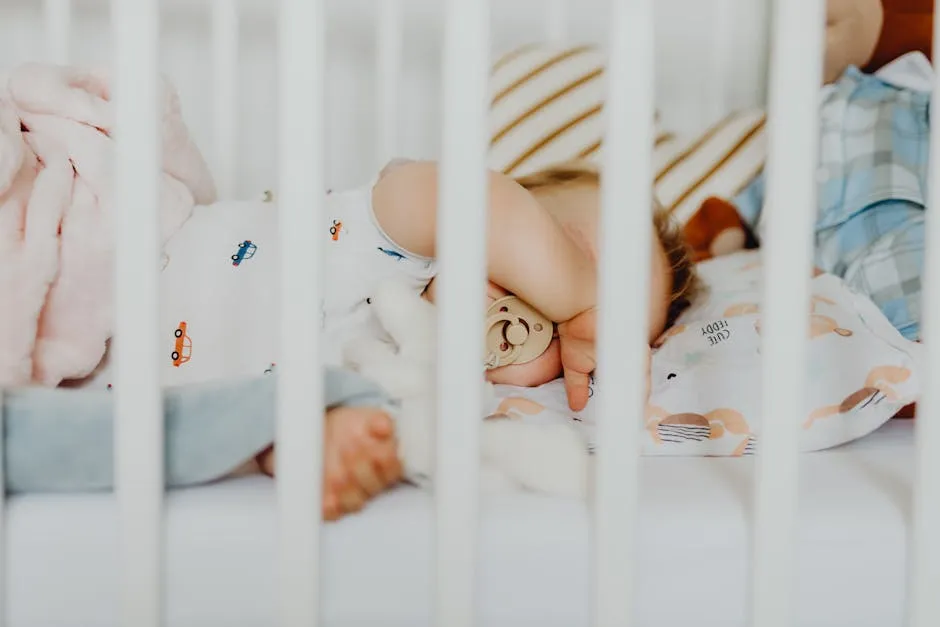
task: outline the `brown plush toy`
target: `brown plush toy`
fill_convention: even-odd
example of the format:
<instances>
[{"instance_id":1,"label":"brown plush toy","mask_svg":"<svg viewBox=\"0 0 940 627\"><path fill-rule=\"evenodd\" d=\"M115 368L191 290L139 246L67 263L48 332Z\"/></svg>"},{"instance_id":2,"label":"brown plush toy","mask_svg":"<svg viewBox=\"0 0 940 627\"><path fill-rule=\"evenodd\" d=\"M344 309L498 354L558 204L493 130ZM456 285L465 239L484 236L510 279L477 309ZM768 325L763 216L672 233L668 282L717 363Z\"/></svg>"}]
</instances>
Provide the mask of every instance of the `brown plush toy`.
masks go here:
<instances>
[{"instance_id":1,"label":"brown plush toy","mask_svg":"<svg viewBox=\"0 0 940 627\"><path fill-rule=\"evenodd\" d=\"M687 244L691 249L693 258L696 262L737 251L745 247L746 239L746 229L735 207L726 200L713 196L706 199L695 214L684 225L683 232Z\"/></svg>"}]
</instances>

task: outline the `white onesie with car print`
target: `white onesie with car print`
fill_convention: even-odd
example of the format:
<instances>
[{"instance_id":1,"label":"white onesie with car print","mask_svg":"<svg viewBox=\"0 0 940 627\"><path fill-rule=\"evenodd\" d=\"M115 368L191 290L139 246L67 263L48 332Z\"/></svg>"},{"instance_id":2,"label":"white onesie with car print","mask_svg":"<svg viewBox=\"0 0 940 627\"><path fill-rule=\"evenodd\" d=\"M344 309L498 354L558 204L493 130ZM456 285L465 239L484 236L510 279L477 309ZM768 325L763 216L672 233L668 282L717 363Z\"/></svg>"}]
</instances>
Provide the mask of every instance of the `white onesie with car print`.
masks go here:
<instances>
[{"instance_id":1,"label":"white onesie with car print","mask_svg":"<svg viewBox=\"0 0 940 627\"><path fill-rule=\"evenodd\" d=\"M277 205L268 201L224 202L194 208L193 214L166 245L161 283L160 347L166 360L161 379L166 386L245 376L256 376L274 369L280 344L280 259ZM360 334L375 332L374 317L369 315L369 299L374 288L384 280L395 278L409 282L417 293L422 293L438 269L433 259L416 256L396 246L379 226L372 208L372 184L346 192L327 192L319 235L322 239L324 265L321 324L321 343L325 365L340 365L344 342ZM96 384L110 384L107 367L93 377Z\"/></svg>"}]
</instances>

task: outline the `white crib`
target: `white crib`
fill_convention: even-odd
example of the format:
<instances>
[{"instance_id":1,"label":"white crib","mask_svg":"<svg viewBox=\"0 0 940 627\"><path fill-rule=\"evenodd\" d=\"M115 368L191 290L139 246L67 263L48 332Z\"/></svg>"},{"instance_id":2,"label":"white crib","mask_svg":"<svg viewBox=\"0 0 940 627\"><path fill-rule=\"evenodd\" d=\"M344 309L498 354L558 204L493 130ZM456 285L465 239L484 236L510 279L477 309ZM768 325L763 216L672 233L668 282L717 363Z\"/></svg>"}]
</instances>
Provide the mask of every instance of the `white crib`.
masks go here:
<instances>
[{"instance_id":1,"label":"white crib","mask_svg":"<svg viewBox=\"0 0 940 627\"><path fill-rule=\"evenodd\" d=\"M940 433L927 417L939 413L935 384L921 402L917 438L907 420L841 449L797 458L795 429L784 417L800 410L803 316L808 300L810 210L813 197L817 74L805 71L820 57L823 1L768 2L749 0L502 0L280 0L114 0L92 0L5 0L0 7L0 69L34 58L85 63L116 61L119 196L157 189L153 70L163 69L180 89L187 123L211 161L223 197L246 197L276 187L285 218L282 229L310 237L285 239L285 290L294 294L283 313L283 344L278 482L255 476L164 494L158 382L153 334L135 333L156 325L155 204L147 218L120 223L118 336L138 339L120 343L116 464L120 486L116 495L21 496L7 500L3 513L3 618L9 627L354 626L730 626L922 627L940 622L940 544L931 530L940 528L940 455ZM479 406L475 381L482 312L459 304L470 299L457 285L482 280L486 77L493 54L528 39L595 40L609 49L608 122L604 166L625 174L605 182L605 208L628 199L648 208L653 105L672 128L694 132L731 109L764 104L768 32L776 47L770 75L771 181L786 173L788 184L771 186L771 203L799 207L770 225L765 268L774 290L767 294L764 443L755 459L639 458L633 422L603 421L593 511L581 504L522 494L480 503L477 495ZM319 524L320 427L302 408L320 405L316 358L317 279L312 207L321 189L360 182L392 155L442 159L442 327L455 330L440 363L442 404L462 409L439 422L439 474L434 496L404 487L378 498L363 514L326 527ZM645 303L629 297L639 291L640 269L625 280L611 268L644 266L648 243L644 211L605 211L599 367L607 379L634 383L599 388L599 415L613 415L614 406L641 407L641 361L613 361L611 354L640 354ZM940 250L940 221L930 220L930 250ZM929 313L938 311L936 279L926 296ZM940 350L929 351L930 371L940 368Z\"/></svg>"}]
</instances>

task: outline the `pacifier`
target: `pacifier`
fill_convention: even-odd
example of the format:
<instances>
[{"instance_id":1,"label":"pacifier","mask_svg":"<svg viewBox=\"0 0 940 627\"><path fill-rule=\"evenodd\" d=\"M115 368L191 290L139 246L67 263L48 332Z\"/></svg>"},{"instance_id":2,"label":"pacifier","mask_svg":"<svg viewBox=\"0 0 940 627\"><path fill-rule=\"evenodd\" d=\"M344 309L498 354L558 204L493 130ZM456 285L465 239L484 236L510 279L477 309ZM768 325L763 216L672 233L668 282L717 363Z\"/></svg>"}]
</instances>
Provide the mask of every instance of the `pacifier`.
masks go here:
<instances>
[{"instance_id":1,"label":"pacifier","mask_svg":"<svg viewBox=\"0 0 940 627\"><path fill-rule=\"evenodd\" d=\"M539 312L518 298L510 295L501 298L493 302L487 311L485 325L485 339L484 366L486 370L514 364L522 364L532 361L540 356L548 349L554 335L554 325Z\"/></svg>"}]
</instances>

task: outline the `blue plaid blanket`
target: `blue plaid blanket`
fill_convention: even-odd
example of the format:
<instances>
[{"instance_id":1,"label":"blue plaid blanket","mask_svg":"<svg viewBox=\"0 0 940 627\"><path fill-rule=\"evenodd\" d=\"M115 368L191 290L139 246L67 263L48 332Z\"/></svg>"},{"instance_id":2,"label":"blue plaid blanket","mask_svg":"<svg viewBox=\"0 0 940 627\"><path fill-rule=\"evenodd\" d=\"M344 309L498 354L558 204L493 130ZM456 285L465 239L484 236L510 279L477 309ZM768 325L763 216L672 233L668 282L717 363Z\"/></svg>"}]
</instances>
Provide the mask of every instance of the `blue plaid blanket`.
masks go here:
<instances>
[{"instance_id":1,"label":"blue plaid blanket","mask_svg":"<svg viewBox=\"0 0 940 627\"><path fill-rule=\"evenodd\" d=\"M924 255L924 219L927 194L929 146L929 94L899 87L851 66L835 84L826 88L820 111L820 138L818 172L818 208L815 225L815 264L822 270L842 277L851 288L870 297L906 339L920 340L921 283ZM742 217L755 233L760 233L765 184L763 172L733 199Z\"/></svg>"}]
</instances>

